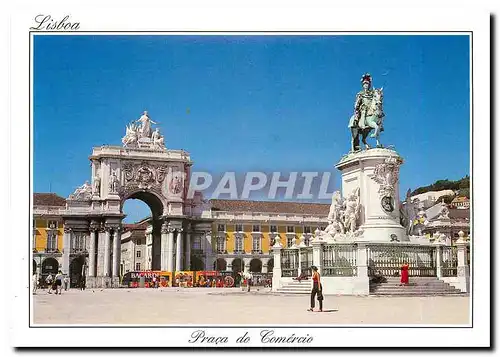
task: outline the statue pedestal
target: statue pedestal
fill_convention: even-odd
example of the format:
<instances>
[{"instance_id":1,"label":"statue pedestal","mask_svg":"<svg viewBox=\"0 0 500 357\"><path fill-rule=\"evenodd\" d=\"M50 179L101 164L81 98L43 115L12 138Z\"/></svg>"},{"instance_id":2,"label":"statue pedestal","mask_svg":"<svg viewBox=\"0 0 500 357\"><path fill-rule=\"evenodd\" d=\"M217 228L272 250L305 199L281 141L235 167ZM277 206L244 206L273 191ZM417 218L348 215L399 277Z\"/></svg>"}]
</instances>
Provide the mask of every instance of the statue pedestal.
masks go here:
<instances>
[{"instance_id":1,"label":"statue pedestal","mask_svg":"<svg viewBox=\"0 0 500 357\"><path fill-rule=\"evenodd\" d=\"M396 151L383 148L375 148L348 154L343 157L335 167L342 172L342 197L348 197L358 186L360 190L360 210L358 223L364 234L359 240L384 242L397 241L409 241L404 228L400 223L399 198L399 166L404 162Z\"/></svg>"}]
</instances>

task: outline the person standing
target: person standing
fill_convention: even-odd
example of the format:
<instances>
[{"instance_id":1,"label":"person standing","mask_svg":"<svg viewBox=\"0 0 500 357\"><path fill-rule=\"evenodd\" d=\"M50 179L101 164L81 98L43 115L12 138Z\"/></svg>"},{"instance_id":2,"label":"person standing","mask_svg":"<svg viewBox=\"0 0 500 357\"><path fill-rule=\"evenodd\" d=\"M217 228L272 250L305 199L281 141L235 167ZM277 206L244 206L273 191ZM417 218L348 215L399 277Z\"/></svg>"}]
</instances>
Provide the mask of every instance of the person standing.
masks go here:
<instances>
[{"instance_id":1,"label":"person standing","mask_svg":"<svg viewBox=\"0 0 500 357\"><path fill-rule=\"evenodd\" d=\"M38 281L39 281L37 273L34 273L32 278L33 290L33 294L36 294L38 287Z\"/></svg>"},{"instance_id":2,"label":"person standing","mask_svg":"<svg viewBox=\"0 0 500 357\"><path fill-rule=\"evenodd\" d=\"M51 289L52 291L53 283L53 279L52 274L49 273L49 274L46 279L46 281L45 281L48 287L48 294L52 294Z\"/></svg>"},{"instance_id":3,"label":"person standing","mask_svg":"<svg viewBox=\"0 0 500 357\"><path fill-rule=\"evenodd\" d=\"M63 276L62 271L59 270L58 274L56 275L55 280L56 294L62 295L62 292Z\"/></svg>"},{"instance_id":4,"label":"person standing","mask_svg":"<svg viewBox=\"0 0 500 357\"><path fill-rule=\"evenodd\" d=\"M70 280L69 276L65 276L63 280L64 282L64 290L67 291L69 287L70 281Z\"/></svg>"},{"instance_id":5,"label":"person standing","mask_svg":"<svg viewBox=\"0 0 500 357\"><path fill-rule=\"evenodd\" d=\"M404 263L401 268L401 275L400 284L403 285L408 285L409 283L409 265L408 263Z\"/></svg>"},{"instance_id":6,"label":"person standing","mask_svg":"<svg viewBox=\"0 0 500 357\"><path fill-rule=\"evenodd\" d=\"M316 295L318 295L319 307L319 312L323 311L323 302L322 287L320 279L320 275L316 266L312 266L311 268L313 272L312 277L313 282L313 286L310 297L310 309L307 310L310 311L314 311L315 305L315 299Z\"/></svg>"}]
</instances>

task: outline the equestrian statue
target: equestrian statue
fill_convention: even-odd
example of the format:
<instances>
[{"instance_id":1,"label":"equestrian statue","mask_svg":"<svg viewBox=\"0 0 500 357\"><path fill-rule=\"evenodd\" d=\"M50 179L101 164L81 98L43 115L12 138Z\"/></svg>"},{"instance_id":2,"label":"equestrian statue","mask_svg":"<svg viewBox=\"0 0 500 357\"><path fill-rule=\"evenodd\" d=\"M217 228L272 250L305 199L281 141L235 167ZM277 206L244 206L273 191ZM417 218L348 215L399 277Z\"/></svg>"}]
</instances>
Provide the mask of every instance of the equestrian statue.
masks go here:
<instances>
[{"instance_id":1,"label":"equestrian statue","mask_svg":"<svg viewBox=\"0 0 500 357\"><path fill-rule=\"evenodd\" d=\"M367 137L373 129L374 133L369 136L376 139L376 147L383 147L379 140L380 134L384 130L383 125L383 119L385 115L383 111L383 88L378 89L372 88L372 78L370 74L366 73L362 77L361 81L363 89L356 95L354 115L351 116L348 127L350 128L352 137L351 144L351 152L355 152L361 150L359 139L360 134L362 137L362 142L365 146L365 150L371 148L366 141Z\"/></svg>"}]
</instances>

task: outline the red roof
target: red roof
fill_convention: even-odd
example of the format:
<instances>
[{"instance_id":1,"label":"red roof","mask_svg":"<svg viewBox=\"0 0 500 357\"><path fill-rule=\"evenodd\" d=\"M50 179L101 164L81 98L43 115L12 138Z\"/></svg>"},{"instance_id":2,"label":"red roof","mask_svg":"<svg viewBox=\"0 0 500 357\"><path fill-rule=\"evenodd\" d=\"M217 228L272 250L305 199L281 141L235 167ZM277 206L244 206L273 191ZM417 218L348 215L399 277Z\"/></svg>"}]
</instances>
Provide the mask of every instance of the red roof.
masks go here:
<instances>
[{"instance_id":1,"label":"red roof","mask_svg":"<svg viewBox=\"0 0 500 357\"><path fill-rule=\"evenodd\" d=\"M33 202L34 206L58 206L65 207L66 205L66 199L57 195L58 194L50 193L34 193L33 196Z\"/></svg>"},{"instance_id":2,"label":"red roof","mask_svg":"<svg viewBox=\"0 0 500 357\"><path fill-rule=\"evenodd\" d=\"M137 223L129 224L122 224L124 231L139 230L145 230L150 224L150 223L149 219L146 219L142 221Z\"/></svg>"},{"instance_id":3,"label":"red roof","mask_svg":"<svg viewBox=\"0 0 500 357\"><path fill-rule=\"evenodd\" d=\"M235 200L213 199L209 201L212 206L212 210L217 211L249 212L270 213L306 214L322 216L327 216L329 212L330 204L310 203L274 201L263 201Z\"/></svg>"}]
</instances>

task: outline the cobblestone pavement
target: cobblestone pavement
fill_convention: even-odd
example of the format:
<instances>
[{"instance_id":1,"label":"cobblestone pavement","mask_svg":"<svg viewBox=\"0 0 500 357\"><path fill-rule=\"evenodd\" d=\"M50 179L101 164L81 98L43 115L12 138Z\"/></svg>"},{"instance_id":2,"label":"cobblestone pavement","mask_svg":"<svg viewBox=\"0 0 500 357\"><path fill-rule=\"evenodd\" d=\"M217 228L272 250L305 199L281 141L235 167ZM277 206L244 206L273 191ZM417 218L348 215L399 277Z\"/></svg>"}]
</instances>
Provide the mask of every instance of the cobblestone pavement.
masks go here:
<instances>
[{"instance_id":1,"label":"cobblestone pavement","mask_svg":"<svg viewBox=\"0 0 500 357\"><path fill-rule=\"evenodd\" d=\"M220 324L233 324L237 325L260 324L274 325L285 324L328 324L332 325L345 324L469 324L469 296L392 297L358 296L325 296L323 313L308 312L309 302L309 295L277 295L270 293L268 288L247 293L238 288L226 289L193 288L189 289L166 288L164 289L98 289L82 291L76 290L63 291L63 295L49 295L45 290L33 295L33 320L35 324L150 324L175 325L194 324L199 325Z\"/></svg>"}]
</instances>

